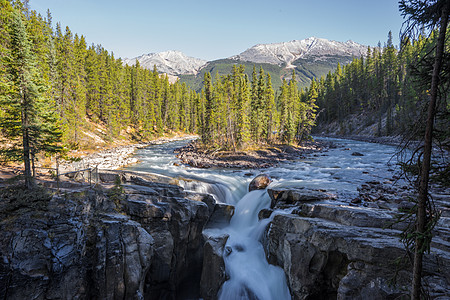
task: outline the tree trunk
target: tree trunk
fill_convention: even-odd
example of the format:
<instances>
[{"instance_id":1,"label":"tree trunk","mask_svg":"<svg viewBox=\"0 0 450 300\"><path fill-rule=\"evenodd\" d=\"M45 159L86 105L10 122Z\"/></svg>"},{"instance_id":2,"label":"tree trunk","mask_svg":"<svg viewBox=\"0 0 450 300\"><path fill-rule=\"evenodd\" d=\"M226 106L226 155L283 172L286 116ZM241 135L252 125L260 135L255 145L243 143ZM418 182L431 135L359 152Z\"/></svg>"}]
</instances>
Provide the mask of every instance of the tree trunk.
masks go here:
<instances>
[{"instance_id":1,"label":"tree trunk","mask_svg":"<svg viewBox=\"0 0 450 300\"><path fill-rule=\"evenodd\" d=\"M443 7L440 22L440 30L436 47L436 55L434 63L432 77L430 93L430 100L428 108L424 145L424 153L420 177L417 214L417 222L414 260L413 277L411 299L420 299L421 289L421 279L423 254L426 247L424 236L427 224L426 206L428 199L428 188L429 176L432 148L432 140L433 128L437 98L438 94L439 76L441 70L442 64L446 33L450 8L450 1L447 1Z\"/></svg>"},{"instance_id":2,"label":"tree trunk","mask_svg":"<svg viewBox=\"0 0 450 300\"><path fill-rule=\"evenodd\" d=\"M31 189L33 185L32 180L31 168L30 161L30 155L29 134L29 130L28 126L29 126L28 114L25 107L22 110L22 129L23 135L22 133L23 141L23 155L24 167L25 185L27 189Z\"/></svg>"}]
</instances>

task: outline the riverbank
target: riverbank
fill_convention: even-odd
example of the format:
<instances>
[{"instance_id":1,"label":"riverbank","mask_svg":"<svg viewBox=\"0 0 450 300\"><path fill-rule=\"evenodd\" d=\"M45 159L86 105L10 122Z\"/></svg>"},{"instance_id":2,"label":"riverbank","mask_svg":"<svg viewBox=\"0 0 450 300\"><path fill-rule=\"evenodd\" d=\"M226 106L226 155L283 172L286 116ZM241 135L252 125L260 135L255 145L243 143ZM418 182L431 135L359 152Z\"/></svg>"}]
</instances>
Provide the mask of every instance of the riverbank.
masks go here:
<instances>
[{"instance_id":1,"label":"riverbank","mask_svg":"<svg viewBox=\"0 0 450 300\"><path fill-rule=\"evenodd\" d=\"M303 159L308 155L313 153L322 151L329 146L329 143L323 142L309 142L301 146L287 145L271 145L259 147L258 149L250 149L239 151L228 151L217 149L212 150L206 149L194 141L189 144L175 150L176 157L180 159L182 163L192 167L203 168L224 168L255 169L272 167L282 162L290 160Z\"/></svg>"},{"instance_id":2,"label":"riverbank","mask_svg":"<svg viewBox=\"0 0 450 300\"><path fill-rule=\"evenodd\" d=\"M132 156L136 150L153 145L157 145L180 140L188 140L195 139L199 136L193 135L177 135L173 137L162 137L152 141L120 146L93 153L84 153L81 151L73 153L77 155L78 159L75 161L64 161L59 164L60 172L68 172L81 169L92 168L115 170L137 163L138 159Z\"/></svg>"},{"instance_id":3,"label":"riverbank","mask_svg":"<svg viewBox=\"0 0 450 300\"><path fill-rule=\"evenodd\" d=\"M96 168L106 170L116 170L137 163L138 159L133 156L136 150L153 145L157 145L174 141L196 139L198 135L176 135L172 137L161 137L152 141L122 145L97 151L87 150L74 150L69 152L68 156L74 158L71 160L60 160L58 166L59 174L63 173L92 168ZM10 164L8 165L0 165L0 182L10 180L22 174L23 172L23 164ZM46 168L41 168L44 166L37 161L36 176L37 179L48 180L56 173L56 161L53 159L50 163L45 165Z\"/></svg>"}]
</instances>

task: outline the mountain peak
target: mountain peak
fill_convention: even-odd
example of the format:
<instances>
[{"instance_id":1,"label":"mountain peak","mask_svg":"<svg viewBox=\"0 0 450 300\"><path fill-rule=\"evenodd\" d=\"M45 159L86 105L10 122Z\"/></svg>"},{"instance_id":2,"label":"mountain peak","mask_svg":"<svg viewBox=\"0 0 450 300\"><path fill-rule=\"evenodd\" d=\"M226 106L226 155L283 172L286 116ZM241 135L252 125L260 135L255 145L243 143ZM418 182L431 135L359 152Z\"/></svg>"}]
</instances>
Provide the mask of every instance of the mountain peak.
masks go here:
<instances>
[{"instance_id":1,"label":"mountain peak","mask_svg":"<svg viewBox=\"0 0 450 300\"><path fill-rule=\"evenodd\" d=\"M123 60L124 64L134 65L137 60L141 66L148 69L152 69L156 64L156 67L159 72L166 73L170 75L191 74L196 74L201 67L205 65L207 61L201 59L190 57L186 55L182 52L177 50L170 50L166 51L155 53L144 54L135 58Z\"/></svg>"},{"instance_id":2,"label":"mountain peak","mask_svg":"<svg viewBox=\"0 0 450 300\"><path fill-rule=\"evenodd\" d=\"M324 59L328 56L346 56L350 57L354 56L358 57L366 53L367 47L354 42L350 40L344 43L316 37L311 37L301 40L293 40L289 42L266 44L259 44L250 48L238 55L231 57L231 59L246 61L257 63L267 63L281 65L285 64L288 68L296 60L302 58L304 59L311 58L318 60Z\"/></svg>"}]
</instances>

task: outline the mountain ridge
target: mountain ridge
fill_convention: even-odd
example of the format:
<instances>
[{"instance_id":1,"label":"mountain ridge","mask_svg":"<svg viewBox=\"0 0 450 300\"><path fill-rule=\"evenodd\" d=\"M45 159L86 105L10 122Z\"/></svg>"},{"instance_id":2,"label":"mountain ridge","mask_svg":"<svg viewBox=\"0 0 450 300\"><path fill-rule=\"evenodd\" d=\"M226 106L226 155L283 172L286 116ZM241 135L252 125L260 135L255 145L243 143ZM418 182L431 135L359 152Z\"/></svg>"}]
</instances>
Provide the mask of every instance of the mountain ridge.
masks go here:
<instances>
[{"instance_id":1,"label":"mountain ridge","mask_svg":"<svg viewBox=\"0 0 450 300\"><path fill-rule=\"evenodd\" d=\"M180 51L171 50L161 52L145 54L134 58L129 59L127 58L123 59L123 64L134 65L138 61L141 66L147 69L153 69L154 65L159 72L165 73L169 75L175 75L175 76L187 74L197 74L199 69L207 63L207 61L202 59L191 57L186 55Z\"/></svg>"},{"instance_id":2,"label":"mountain ridge","mask_svg":"<svg viewBox=\"0 0 450 300\"><path fill-rule=\"evenodd\" d=\"M251 71L254 67L258 69L262 67L271 74L275 90L280 87L283 79L290 80L293 71L295 71L299 87L307 87L313 78L319 78L334 70L338 64L344 65L350 63L354 57L359 57L366 54L368 47L350 40L341 42L314 37L310 37L306 39L267 44L258 44L247 49L239 54L227 58L208 61L202 59L190 57L179 51L167 51L156 53L144 54L135 58L123 60L124 64L133 65L137 60L143 68L152 69L156 65L158 72L167 74L171 82L178 80L186 83L194 89L198 91L202 89L204 72L210 72L214 77L216 73L224 76L230 73L233 65L242 64L246 66L246 73L251 76Z\"/></svg>"},{"instance_id":3,"label":"mountain ridge","mask_svg":"<svg viewBox=\"0 0 450 300\"><path fill-rule=\"evenodd\" d=\"M355 42L349 39L345 42L341 42L315 37L311 37L301 40L294 40L287 42L260 44L255 45L236 55L226 58L231 60L257 63L274 64L288 68L295 68L294 62L299 59L325 60L331 56L340 56L349 58L363 56L367 51L367 46ZM159 72L177 76L182 75L197 75L201 69L211 62L203 59L191 57L186 55L180 51L170 50L161 52L145 54L131 59L125 58L123 60L124 64L133 65L137 60L143 68L152 69L155 64ZM224 59L212 60L215 61Z\"/></svg>"},{"instance_id":4,"label":"mountain ridge","mask_svg":"<svg viewBox=\"0 0 450 300\"><path fill-rule=\"evenodd\" d=\"M363 55L367 52L367 46L362 45L351 40L344 42L335 41L314 37L301 40L294 40L287 42L264 44L258 44L237 55L230 57L230 59L253 62L256 63L270 63L280 65L280 66L285 64L287 68L293 68L293 62L299 59L304 59L313 58L317 60L323 60L327 58L327 56L336 56L359 57Z\"/></svg>"}]
</instances>

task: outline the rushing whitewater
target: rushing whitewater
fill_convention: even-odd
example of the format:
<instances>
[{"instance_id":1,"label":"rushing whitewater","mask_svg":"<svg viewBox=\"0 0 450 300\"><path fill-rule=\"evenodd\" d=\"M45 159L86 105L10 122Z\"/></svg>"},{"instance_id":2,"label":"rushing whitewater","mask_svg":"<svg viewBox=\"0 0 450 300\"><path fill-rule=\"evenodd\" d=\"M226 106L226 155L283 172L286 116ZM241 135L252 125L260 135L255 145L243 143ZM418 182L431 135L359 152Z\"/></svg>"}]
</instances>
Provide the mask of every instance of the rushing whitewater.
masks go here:
<instances>
[{"instance_id":1,"label":"rushing whitewater","mask_svg":"<svg viewBox=\"0 0 450 300\"><path fill-rule=\"evenodd\" d=\"M223 300L232 299L258 299L262 300L291 299L287 285L284 272L281 268L271 265L266 261L265 254L263 247L259 240L263 232L265 227L268 223L267 219L260 221L258 219L258 213L261 209L270 207L270 198L265 190L256 190L248 193L240 200L236 206L234 214L228 227L223 229L229 236L225 249L224 258L226 268L226 272L230 279L224 283L219 293L219 299Z\"/></svg>"},{"instance_id":2,"label":"rushing whitewater","mask_svg":"<svg viewBox=\"0 0 450 300\"><path fill-rule=\"evenodd\" d=\"M257 220L259 211L270 206L270 199L266 190L258 190L247 193L248 185L252 178L259 174L262 170L210 169L200 169L178 165L178 159L173 155L173 150L186 144L186 140L169 143L139 150L137 156L142 162L128 169L167 175L178 179L178 183L187 190L212 194L217 202L235 205L235 213L227 227L213 230L208 234L229 235L223 255L229 280L224 283L218 295L220 299L290 299L290 293L283 270L267 262L263 247L259 241L267 225L272 219ZM390 146L338 139L327 139L336 143L336 147L314 155L307 159L286 162L263 171L274 180L269 187L303 187L315 189L325 189L335 193L340 197L334 203L341 201L345 204L358 195L357 186L367 181L376 181L391 180L394 170L395 161L391 161L392 165L387 165L396 150ZM351 155L355 151L363 153L364 157Z\"/></svg>"}]
</instances>

